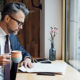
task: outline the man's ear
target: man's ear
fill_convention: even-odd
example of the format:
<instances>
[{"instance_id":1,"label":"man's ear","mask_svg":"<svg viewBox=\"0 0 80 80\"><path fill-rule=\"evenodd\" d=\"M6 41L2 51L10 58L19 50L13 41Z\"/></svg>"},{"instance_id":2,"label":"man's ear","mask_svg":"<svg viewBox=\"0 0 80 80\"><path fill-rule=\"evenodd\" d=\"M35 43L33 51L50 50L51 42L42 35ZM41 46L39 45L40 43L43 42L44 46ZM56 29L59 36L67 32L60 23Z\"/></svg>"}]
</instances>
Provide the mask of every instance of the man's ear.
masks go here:
<instances>
[{"instance_id":1,"label":"man's ear","mask_svg":"<svg viewBox=\"0 0 80 80\"><path fill-rule=\"evenodd\" d=\"M9 15L5 15L4 21L7 23L11 20L10 19Z\"/></svg>"}]
</instances>

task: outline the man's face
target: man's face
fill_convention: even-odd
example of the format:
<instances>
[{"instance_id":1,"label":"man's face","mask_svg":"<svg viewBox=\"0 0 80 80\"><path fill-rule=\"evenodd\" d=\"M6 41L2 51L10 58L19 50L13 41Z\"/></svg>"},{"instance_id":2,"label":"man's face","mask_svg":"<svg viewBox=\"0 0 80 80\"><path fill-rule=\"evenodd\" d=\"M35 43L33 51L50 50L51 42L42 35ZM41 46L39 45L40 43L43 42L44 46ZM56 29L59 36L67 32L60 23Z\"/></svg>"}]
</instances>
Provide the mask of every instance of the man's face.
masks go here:
<instances>
[{"instance_id":1,"label":"man's face","mask_svg":"<svg viewBox=\"0 0 80 80\"><path fill-rule=\"evenodd\" d=\"M25 16L23 12L21 11L17 12L16 14L10 15L9 16L9 21L7 23L7 29L9 33L12 33L17 34L18 33L20 29L22 29L24 22Z\"/></svg>"}]
</instances>

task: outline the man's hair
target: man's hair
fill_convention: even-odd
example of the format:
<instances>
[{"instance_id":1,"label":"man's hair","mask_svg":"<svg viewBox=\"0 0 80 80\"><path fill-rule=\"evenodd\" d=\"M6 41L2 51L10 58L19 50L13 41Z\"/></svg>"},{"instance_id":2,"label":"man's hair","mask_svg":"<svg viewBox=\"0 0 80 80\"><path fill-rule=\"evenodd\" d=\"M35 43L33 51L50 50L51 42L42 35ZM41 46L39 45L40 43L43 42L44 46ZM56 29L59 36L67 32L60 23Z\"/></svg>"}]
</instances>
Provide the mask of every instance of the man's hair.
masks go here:
<instances>
[{"instance_id":1,"label":"man's hair","mask_svg":"<svg viewBox=\"0 0 80 80\"><path fill-rule=\"evenodd\" d=\"M0 19L3 20L5 16L6 15L11 15L16 13L21 10L25 15L26 17L29 13L29 11L23 3L19 2L13 2L11 3L7 3L9 4L5 5L1 14L2 18Z\"/></svg>"}]
</instances>

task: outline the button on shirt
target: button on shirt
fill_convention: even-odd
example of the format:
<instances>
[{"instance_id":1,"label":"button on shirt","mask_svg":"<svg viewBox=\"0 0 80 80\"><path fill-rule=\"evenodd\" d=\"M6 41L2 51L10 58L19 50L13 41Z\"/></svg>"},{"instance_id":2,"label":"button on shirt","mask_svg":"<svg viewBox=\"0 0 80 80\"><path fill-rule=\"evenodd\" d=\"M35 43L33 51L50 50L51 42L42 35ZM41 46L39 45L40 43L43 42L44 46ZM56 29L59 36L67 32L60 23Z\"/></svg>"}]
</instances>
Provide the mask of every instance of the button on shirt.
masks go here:
<instances>
[{"instance_id":1,"label":"button on shirt","mask_svg":"<svg viewBox=\"0 0 80 80\"><path fill-rule=\"evenodd\" d=\"M5 36L7 35L0 26L0 55L4 54L4 48L6 39ZM0 66L0 80L4 80L4 75L2 66ZM9 41L9 46L10 44L10 39ZM10 49L11 51L11 48Z\"/></svg>"}]
</instances>

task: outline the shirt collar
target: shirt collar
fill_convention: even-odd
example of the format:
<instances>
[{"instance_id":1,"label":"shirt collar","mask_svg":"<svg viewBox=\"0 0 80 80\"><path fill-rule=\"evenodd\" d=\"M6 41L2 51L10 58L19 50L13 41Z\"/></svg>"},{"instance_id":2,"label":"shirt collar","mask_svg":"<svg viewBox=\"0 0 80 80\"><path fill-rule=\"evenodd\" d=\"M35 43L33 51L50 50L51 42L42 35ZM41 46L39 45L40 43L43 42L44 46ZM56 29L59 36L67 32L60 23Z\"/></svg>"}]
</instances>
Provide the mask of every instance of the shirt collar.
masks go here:
<instances>
[{"instance_id":1,"label":"shirt collar","mask_svg":"<svg viewBox=\"0 0 80 80\"><path fill-rule=\"evenodd\" d=\"M5 31L0 27L0 36L6 36L7 35Z\"/></svg>"}]
</instances>

